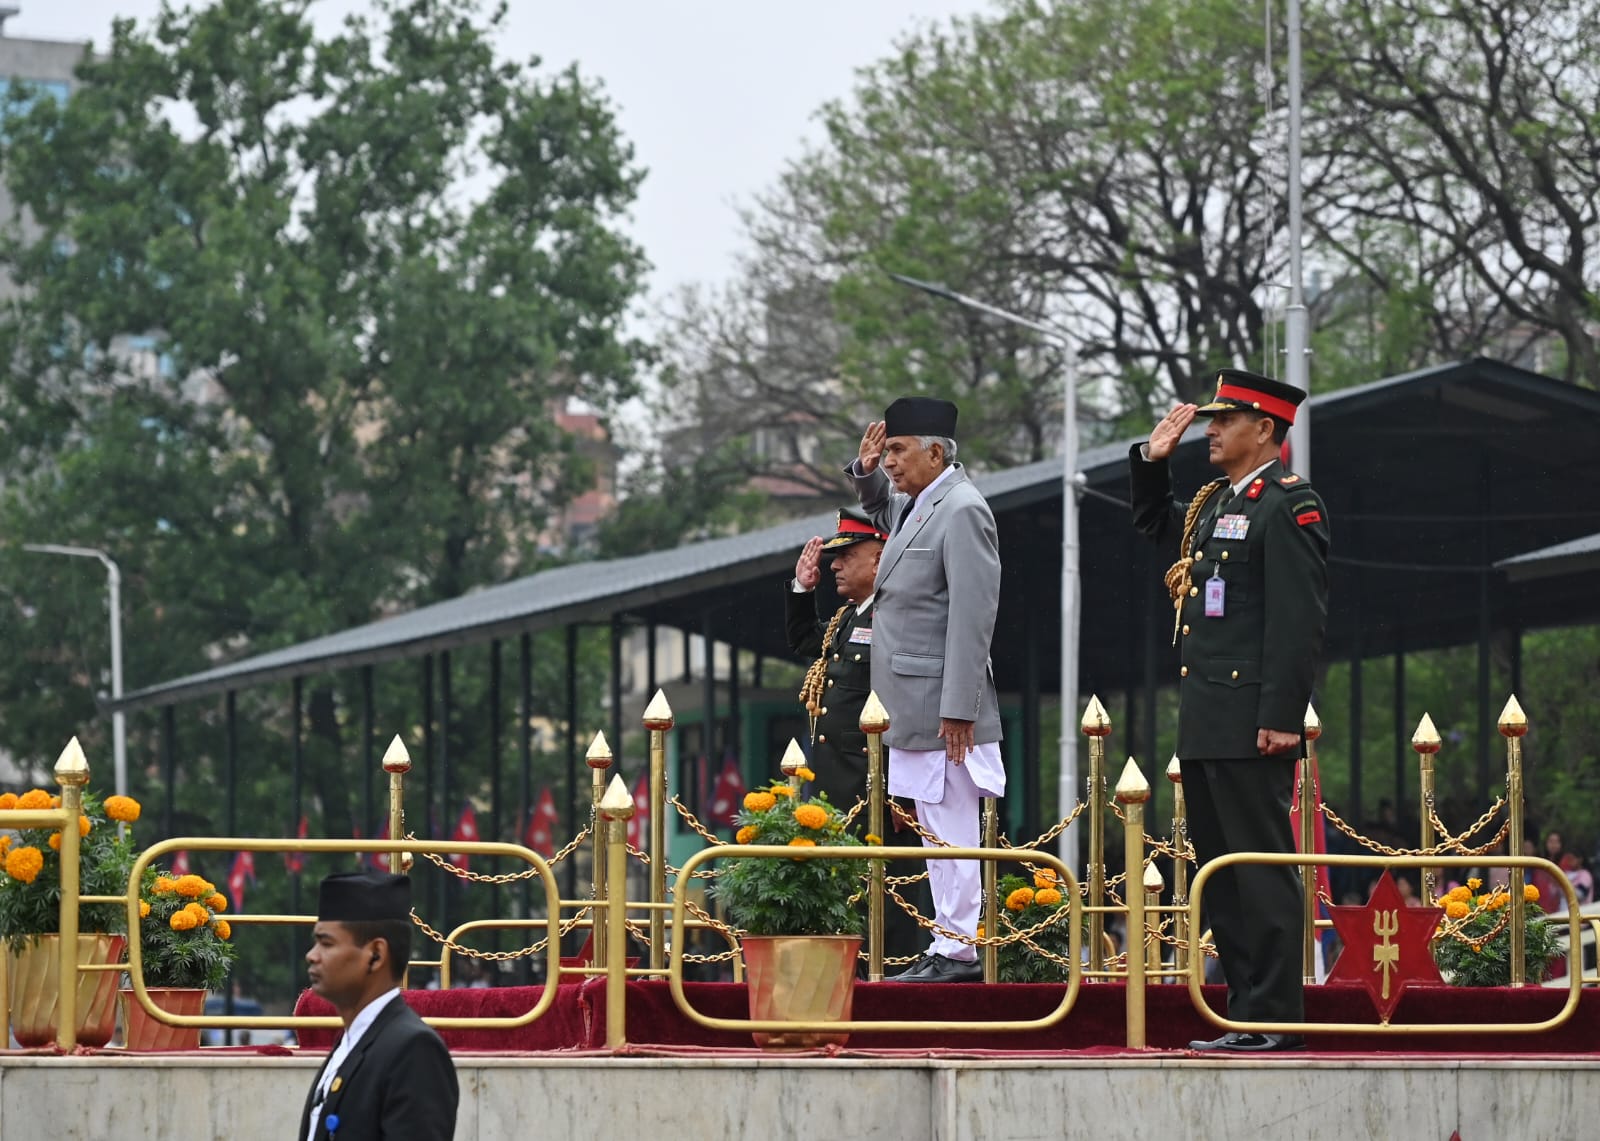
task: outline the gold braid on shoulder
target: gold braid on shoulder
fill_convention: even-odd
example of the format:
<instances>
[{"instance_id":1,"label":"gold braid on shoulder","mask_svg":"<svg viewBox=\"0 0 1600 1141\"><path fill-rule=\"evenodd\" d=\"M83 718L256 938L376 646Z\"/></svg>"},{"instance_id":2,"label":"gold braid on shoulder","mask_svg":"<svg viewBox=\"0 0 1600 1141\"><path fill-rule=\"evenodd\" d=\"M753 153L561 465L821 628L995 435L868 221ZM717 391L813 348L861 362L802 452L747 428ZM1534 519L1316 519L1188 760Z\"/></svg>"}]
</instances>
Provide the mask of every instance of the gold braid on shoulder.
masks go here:
<instances>
[{"instance_id":1,"label":"gold braid on shoulder","mask_svg":"<svg viewBox=\"0 0 1600 1141\"><path fill-rule=\"evenodd\" d=\"M814 722L820 711L829 649L841 621L852 605L846 604L838 609L827 627L822 640L820 655L807 671L798 697L804 704L813 722L812 728L815 733Z\"/></svg>"},{"instance_id":2,"label":"gold braid on shoulder","mask_svg":"<svg viewBox=\"0 0 1600 1141\"><path fill-rule=\"evenodd\" d=\"M1175 611L1173 644L1176 644L1180 625L1183 600L1193 585L1191 573L1194 560L1189 554L1197 525L1205 505L1214 494L1229 483L1226 477L1221 477L1201 487L1188 507L1183 527L1180 549L1180 558L1165 573L1164 580L1174 604Z\"/></svg>"}]
</instances>

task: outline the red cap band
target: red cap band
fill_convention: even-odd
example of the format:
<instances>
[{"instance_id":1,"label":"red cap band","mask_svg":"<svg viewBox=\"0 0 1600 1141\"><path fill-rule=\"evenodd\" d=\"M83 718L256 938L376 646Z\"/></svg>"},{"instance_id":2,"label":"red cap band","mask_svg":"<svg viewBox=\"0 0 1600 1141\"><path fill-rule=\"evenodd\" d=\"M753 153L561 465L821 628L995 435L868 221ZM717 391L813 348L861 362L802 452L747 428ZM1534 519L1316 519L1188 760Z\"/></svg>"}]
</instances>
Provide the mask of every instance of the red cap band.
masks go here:
<instances>
[{"instance_id":1,"label":"red cap band","mask_svg":"<svg viewBox=\"0 0 1600 1141\"><path fill-rule=\"evenodd\" d=\"M862 523L850 518L841 518L838 524L837 533L869 536L881 540L887 540L887 535L869 524Z\"/></svg>"},{"instance_id":2,"label":"red cap band","mask_svg":"<svg viewBox=\"0 0 1600 1141\"><path fill-rule=\"evenodd\" d=\"M1225 383L1218 388L1215 399L1230 399L1258 407L1262 411L1284 420L1292 424L1295 418L1296 406L1285 400L1237 385Z\"/></svg>"}]
</instances>

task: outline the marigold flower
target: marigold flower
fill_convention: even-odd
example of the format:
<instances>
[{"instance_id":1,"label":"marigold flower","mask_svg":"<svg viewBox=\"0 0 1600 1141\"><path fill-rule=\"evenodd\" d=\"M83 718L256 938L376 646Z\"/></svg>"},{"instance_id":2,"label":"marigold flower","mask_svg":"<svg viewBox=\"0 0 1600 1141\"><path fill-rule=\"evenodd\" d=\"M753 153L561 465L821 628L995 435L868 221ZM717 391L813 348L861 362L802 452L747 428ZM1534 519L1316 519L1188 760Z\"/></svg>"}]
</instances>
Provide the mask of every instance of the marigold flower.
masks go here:
<instances>
[{"instance_id":1,"label":"marigold flower","mask_svg":"<svg viewBox=\"0 0 1600 1141\"><path fill-rule=\"evenodd\" d=\"M19 809L28 810L46 809L52 807L50 794L41 789L32 789L25 793L17 799L15 806Z\"/></svg>"},{"instance_id":2,"label":"marigold flower","mask_svg":"<svg viewBox=\"0 0 1600 1141\"><path fill-rule=\"evenodd\" d=\"M977 925L976 932L976 936L981 939L985 937L985 926L981 923Z\"/></svg>"},{"instance_id":3,"label":"marigold flower","mask_svg":"<svg viewBox=\"0 0 1600 1141\"><path fill-rule=\"evenodd\" d=\"M1445 907L1446 913L1451 919L1462 920L1471 912L1468 904L1460 900L1453 899L1448 901Z\"/></svg>"},{"instance_id":4,"label":"marigold flower","mask_svg":"<svg viewBox=\"0 0 1600 1141\"><path fill-rule=\"evenodd\" d=\"M776 797L792 798L795 794L794 788L786 784L777 784L772 787L771 793Z\"/></svg>"},{"instance_id":5,"label":"marigold flower","mask_svg":"<svg viewBox=\"0 0 1600 1141\"><path fill-rule=\"evenodd\" d=\"M88 816L80 814L79 819L79 829L80 837L87 837L91 829L91 822Z\"/></svg>"},{"instance_id":6,"label":"marigold flower","mask_svg":"<svg viewBox=\"0 0 1600 1141\"><path fill-rule=\"evenodd\" d=\"M13 839L11 835L7 834L0 837L0 859L3 859L4 854L11 846Z\"/></svg>"},{"instance_id":7,"label":"marigold flower","mask_svg":"<svg viewBox=\"0 0 1600 1141\"><path fill-rule=\"evenodd\" d=\"M865 843L870 846L880 846L883 842L881 837L871 833L866 833L864 837Z\"/></svg>"},{"instance_id":8,"label":"marigold flower","mask_svg":"<svg viewBox=\"0 0 1600 1141\"><path fill-rule=\"evenodd\" d=\"M62 801L59 794L55 794L50 797L50 807L57 808L61 806Z\"/></svg>"},{"instance_id":9,"label":"marigold flower","mask_svg":"<svg viewBox=\"0 0 1600 1141\"><path fill-rule=\"evenodd\" d=\"M139 906L140 914L141 918L147 918L151 912L151 907L148 901L141 900Z\"/></svg>"},{"instance_id":10,"label":"marigold flower","mask_svg":"<svg viewBox=\"0 0 1600 1141\"><path fill-rule=\"evenodd\" d=\"M797 770L795 775L804 781L809 782L817 780L816 774L807 767L802 767Z\"/></svg>"},{"instance_id":11,"label":"marigold flower","mask_svg":"<svg viewBox=\"0 0 1600 1141\"><path fill-rule=\"evenodd\" d=\"M151 890L156 894L166 894L171 893L174 889L175 881L170 877L163 875L158 875L153 882Z\"/></svg>"},{"instance_id":12,"label":"marigold flower","mask_svg":"<svg viewBox=\"0 0 1600 1141\"><path fill-rule=\"evenodd\" d=\"M735 839L736 843L743 845L752 843L759 836L759 831L754 825L747 825L739 829L736 834Z\"/></svg>"},{"instance_id":13,"label":"marigold flower","mask_svg":"<svg viewBox=\"0 0 1600 1141\"><path fill-rule=\"evenodd\" d=\"M1469 877L1466 883L1468 888L1474 892L1478 891L1483 885L1482 879L1478 877Z\"/></svg>"},{"instance_id":14,"label":"marigold flower","mask_svg":"<svg viewBox=\"0 0 1600 1141\"><path fill-rule=\"evenodd\" d=\"M1053 869L1043 868L1034 873L1034 887L1039 888L1051 888L1057 885L1057 875Z\"/></svg>"},{"instance_id":15,"label":"marigold flower","mask_svg":"<svg viewBox=\"0 0 1600 1141\"><path fill-rule=\"evenodd\" d=\"M1009 894L1006 900L1007 909L1015 911L1021 911L1034 902L1035 896L1033 888L1022 887L1016 889Z\"/></svg>"},{"instance_id":16,"label":"marigold flower","mask_svg":"<svg viewBox=\"0 0 1600 1141\"><path fill-rule=\"evenodd\" d=\"M0 810L7 810L14 809L17 805L18 798L16 794L8 792L0 795Z\"/></svg>"},{"instance_id":17,"label":"marigold flower","mask_svg":"<svg viewBox=\"0 0 1600 1141\"><path fill-rule=\"evenodd\" d=\"M772 793L761 790L748 792L743 801L744 809L754 812L764 812L774 807L776 803L776 798Z\"/></svg>"},{"instance_id":18,"label":"marigold flower","mask_svg":"<svg viewBox=\"0 0 1600 1141\"><path fill-rule=\"evenodd\" d=\"M231 938L231 925L225 920L217 919L214 924L213 928L216 934L221 938L226 940Z\"/></svg>"},{"instance_id":19,"label":"marigold flower","mask_svg":"<svg viewBox=\"0 0 1600 1141\"><path fill-rule=\"evenodd\" d=\"M173 884L174 890L180 895L194 900L207 890L207 882L199 875L190 874L179 877Z\"/></svg>"},{"instance_id":20,"label":"marigold flower","mask_svg":"<svg viewBox=\"0 0 1600 1141\"><path fill-rule=\"evenodd\" d=\"M814 829L819 829L825 827L829 820L829 814L826 809L818 805L809 803L797 806L794 813L796 822L803 827Z\"/></svg>"},{"instance_id":21,"label":"marigold flower","mask_svg":"<svg viewBox=\"0 0 1600 1141\"><path fill-rule=\"evenodd\" d=\"M1033 902L1044 906L1054 906L1060 903L1063 897L1060 891L1052 887L1040 888L1035 894Z\"/></svg>"},{"instance_id":22,"label":"marigold flower","mask_svg":"<svg viewBox=\"0 0 1600 1141\"><path fill-rule=\"evenodd\" d=\"M1537 902L1540 898L1540 892L1538 887L1532 884L1525 884L1523 890L1523 900L1530 902Z\"/></svg>"},{"instance_id":23,"label":"marigold flower","mask_svg":"<svg viewBox=\"0 0 1600 1141\"><path fill-rule=\"evenodd\" d=\"M1481 954L1483 949L1482 945L1474 943L1470 945L1474 954Z\"/></svg>"},{"instance_id":24,"label":"marigold flower","mask_svg":"<svg viewBox=\"0 0 1600 1141\"><path fill-rule=\"evenodd\" d=\"M816 841L810 838L804 837L797 837L790 840L788 846L797 846L801 847L816 846Z\"/></svg>"},{"instance_id":25,"label":"marigold flower","mask_svg":"<svg viewBox=\"0 0 1600 1141\"><path fill-rule=\"evenodd\" d=\"M176 931L186 931L194 929L197 925L196 917L184 908L173 913L169 920L169 926Z\"/></svg>"},{"instance_id":26,"label":"marigold flower","mask_svg":"<svg viewBox=\"0 0 1600 1141\"><path fill-rule=\"evenodd\" d=\"M1457 886L1449 891L1446 897L1448 900L1465 902L1471 898L1471 890L1465 886Z\"/></svg>"},{"instance_id":27,"label":"marigold flower","mask_svg":"<svg viewBox=\"0 0 1600 1141\"><path fill-rule=\"evenodd\" d=\"M30 845L8 851L5 862L5 871L10 877L24 883L32 883L43 868L43 857L40 850Z\"/></svg>"},{"instance_id":28,"label":"marigold flower","mask_svg":"<svg viewBox=\"0 0 1600 1141\"><path fill-rule=\"evenodd\" d=\"M140 817L142 809L139 803L133 798L121 795L114 795L104 800L103 807L108 818L114 821L129 823L137 821Z\"/></svg>"},{"instance_id":29,"label":"marigold flower","mask_svg":"<svg viewBox=\"0 0 1600 1141\"><path fill-rule=\"evenodd\" d=\"M60 852L62 841L62 835L59 830L50 834L48 838L48 844L53 851Z\"/></svg>"},{"instance_id":30,"label":"marigold flower","mask_svg":"<svg viewBox=\"0 0 1600 1141\"><path fill-rule=\"evenodd\" d=\"M194 916L196 922L196 926L203 926L209 922L211 918L210 912L199 902L187 904L183 910L187 911Z\"/></svg>"},{"instance_id":31,"label":"marigold flower","mask_svg":"<svg viewBox=\"0 0 1600 1141\"><path fill-rule=\"evenodd\" d=\"M225 912L229 904L227 899L222 893L213 893L205 902L206 906L213 912Z\"/></svg>"}]
</instances>

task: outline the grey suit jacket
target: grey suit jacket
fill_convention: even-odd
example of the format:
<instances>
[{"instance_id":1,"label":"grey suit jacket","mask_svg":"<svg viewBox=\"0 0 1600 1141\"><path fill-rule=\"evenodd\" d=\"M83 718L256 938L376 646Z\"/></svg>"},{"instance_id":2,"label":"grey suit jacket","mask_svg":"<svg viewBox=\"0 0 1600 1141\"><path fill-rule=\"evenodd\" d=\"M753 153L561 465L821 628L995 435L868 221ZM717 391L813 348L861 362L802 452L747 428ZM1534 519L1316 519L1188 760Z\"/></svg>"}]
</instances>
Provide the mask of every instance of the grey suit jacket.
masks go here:
<instances>
[{"instance_id":1,"label":"grey suit jacket","mask_svg":"<svg viewBox=\"0 0 1600 1141\"><path fill-rule=\"evenodd\" d=\"M985 500L968 479L960 463L951 472L903 527L892 532L881 557L875 585L875 626L872 650L872 686L890 714L891 726L883 740L891 747L910 750L942 749L938 733L941 717L973 721L975 745L1002 739L996 691L990 667L990 646L997 611L1001 571L994 517ZM862 508L882 529L891 530L910 498L894 491L880 467L863 477L853 463L849 470ZM973 773L975 778L997 775L1003 788L1004 774Z\"/></svg>"}]
</instances>

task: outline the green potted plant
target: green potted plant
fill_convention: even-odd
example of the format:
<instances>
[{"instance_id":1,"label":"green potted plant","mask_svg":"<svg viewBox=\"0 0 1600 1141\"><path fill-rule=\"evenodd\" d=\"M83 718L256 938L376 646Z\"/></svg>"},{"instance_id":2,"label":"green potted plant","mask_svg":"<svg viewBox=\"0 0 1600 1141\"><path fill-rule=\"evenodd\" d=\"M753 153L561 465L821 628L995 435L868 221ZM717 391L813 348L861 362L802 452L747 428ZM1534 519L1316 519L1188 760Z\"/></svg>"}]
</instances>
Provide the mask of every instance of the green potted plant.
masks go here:
<instances>
[{"instance_id":1,"label":"green potted plant","mask_svg":"<svg viewBox=\"0 0 1600 1141\"><path fill-rule=\"evenodd\" d=\"M1069 979L1071 955L1070 902L1061 890L1053 871L1044 867L1028 878L1010 873L998 881L997 890L1003 905L999 912L1000 935L1004 937L1021 936L1001 945L998 950L998 979L1002 982L1065 982Z\"/></svg>"},{"instance_id":2,"label":"green potted plant","mask_svg":"<svg viewBox=\"0 0 1600 1141\"><path fill-rule=\"evenodd\" d=\"M848 1021L863 926L862 878L867 869L862 861L809 858L738 857L724 863L709 891L724 907L732 924L740 930L752 1020ZM786 780L775 780L769 787L748 793L737 819L736 843L798 848L862 846L824 795L803 800ZM848 1035L801 1032L756 1034L756 1044L769 1048L791 1048L843 1043ZM802 781L813 779L804 768L797 774Z\"/></svg>"},{"instance_id":3,"label":"green potted plant","mask_svg":"<svg viewBox=\"0 0 1600 1141\"><path fill-rule=\"evenodd\" d=\"M56 1041L61 883L60 832L47 828L27 828L1 836L0 931L6 942L10 960L12 1033L22 1046L44 1046ZM102 801L85 788L80 812L80 895L124 895L135 858L131 834L118 835L117 823L130 824L141 815L137 800L115 795ZM115 1029L116 972L84 972L78 977L77 1042L89 1046L105 1046ZM126 910L117 904L86 904L79 907L79 964L119 962L126 942ZM59 796L37 787L22 794L0 793L0 809L36 809L60 807Z\"/></svg>"},{"instance_id":4,"label":"green potted plant","mask_svg":"<svg viewBox=\"0 0 1600 1141\"><path fill-rule=\"evenodd\" d=\"M1437 930L1430 949L1445 981L1456 986L1509 986L1511 981L1510 922L1511 891L1504 887L1486 888L1482 880L1475 876L1437 900L1446 913ZM1524 977L1529 984L1537 984L1545 979L1552 959L1558 954L1557 931L1540 906L1538 887L1518 884L1524 915Z\"/></svg>"},{"instance_id":5,"label":"green potted plant","mask_svg":"<svg viewBox=\"0 0 1600 1141\"><path fill-rule=\"evenodd\" d=\"M141 884L139 945L141 973L153 1004L173 1014L195 1015L202 1014L207 991L221 989L237 955L228 920L224 917L229 901L212 883L197 875L172 876L167 870L151 867L146 869ZM125 1044L128 1049L145 1050L197 1049L199 1029L170 1026L148 1015L131 989L124 989Z\"/></svg>"}]
</instances>

